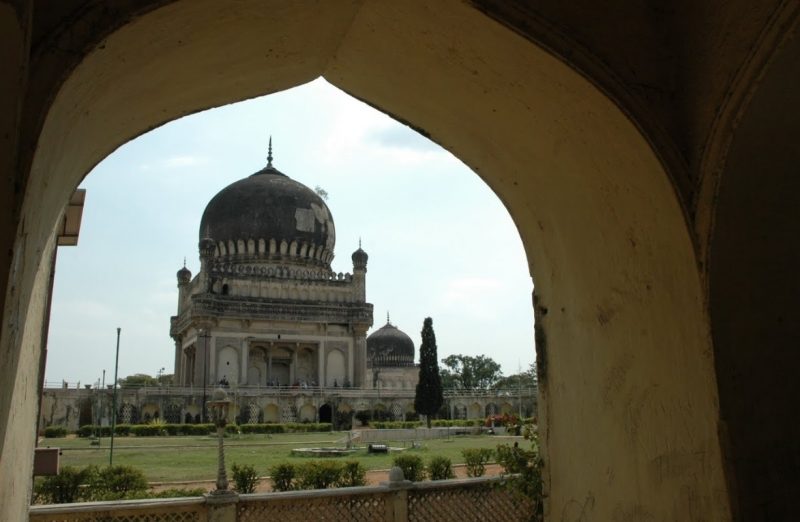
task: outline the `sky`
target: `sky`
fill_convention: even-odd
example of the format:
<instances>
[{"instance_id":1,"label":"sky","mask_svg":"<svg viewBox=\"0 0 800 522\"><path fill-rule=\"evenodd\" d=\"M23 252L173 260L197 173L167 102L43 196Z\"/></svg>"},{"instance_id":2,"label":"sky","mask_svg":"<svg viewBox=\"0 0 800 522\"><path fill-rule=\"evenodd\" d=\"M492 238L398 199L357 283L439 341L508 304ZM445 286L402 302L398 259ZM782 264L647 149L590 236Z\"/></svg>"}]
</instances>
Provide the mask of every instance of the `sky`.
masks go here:
<instances>
[{"instance_id":1,"label":"sky","mask_svg":"<svg viewBox=\"0 0 800 522\"><path fill-rule=\"evenodd\" d=\"M48 384L96 382L106 369L106 382L113 382L117 326L121 328L119 375L174 373L174 343L169 334L169 317L177 313L177 272L185 262L194 275L199 270L198 227L206 204L219 190L265 166L269 136L273 139L273 166L302 184L326 190L337 233L333 270L352 273L351 255L360 242L368 254L367 301L374 304L374 330L384 325L389 311L392 323L408 334L419 348L423 319L432 316L440 359L452 354L488 355L501 364L505 376L526 368L534 360L532 284L521 239L505 207L484 182L455 156L398 122L319 79L290 90L194 114L166 124L123 145L95 167L80 185L87 190L78 247L59 247L50 324L46 378Z\"/></svg>"}]
</instances>

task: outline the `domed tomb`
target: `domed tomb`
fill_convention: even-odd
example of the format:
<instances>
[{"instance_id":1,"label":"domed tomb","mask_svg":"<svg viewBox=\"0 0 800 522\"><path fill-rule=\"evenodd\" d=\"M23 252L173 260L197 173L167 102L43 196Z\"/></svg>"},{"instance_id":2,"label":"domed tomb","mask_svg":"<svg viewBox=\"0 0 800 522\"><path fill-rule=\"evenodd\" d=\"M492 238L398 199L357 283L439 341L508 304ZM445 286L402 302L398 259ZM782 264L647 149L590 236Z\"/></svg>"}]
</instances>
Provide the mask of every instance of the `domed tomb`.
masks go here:
<instances>
[{"instance_id":1,"label":"domed tomb","mask_svg":"<svg viewBox=\"0 0 800 522\"><path fill-rule=\"evenodd\" d=\"M368 359L371 367L392 367L413 366L415 359L415 347L411 338L405 333L390 323L387 316L387 324L368 336L366 340Z\"/></svg>"},{"instance_id":2,"label":"domed tomb","mask_svg":"<svg viewBox=\"0 0 800 522\"><path fill-rule=\"evenodd\" d=\"M281 262L297 262L330 268L335 244L335 227L331 213L322 198L311 189L287 176L272 166L271 146L267 166L248 177L230 184L214 196L208 204L202 216L199 232L200 243L211 238L218 249L216 254L232 261L277 260Z\"/></svg>"}]
</instances>

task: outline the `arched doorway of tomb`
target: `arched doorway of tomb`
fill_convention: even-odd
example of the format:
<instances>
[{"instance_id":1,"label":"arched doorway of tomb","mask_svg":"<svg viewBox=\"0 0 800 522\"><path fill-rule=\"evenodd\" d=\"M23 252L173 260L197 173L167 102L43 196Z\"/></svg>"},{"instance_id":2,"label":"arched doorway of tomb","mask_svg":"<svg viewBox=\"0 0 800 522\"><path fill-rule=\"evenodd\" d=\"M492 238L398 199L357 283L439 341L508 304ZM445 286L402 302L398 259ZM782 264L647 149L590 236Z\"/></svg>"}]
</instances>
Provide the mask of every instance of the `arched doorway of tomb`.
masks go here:
<instances>
[{"instance_id":1,"label":"arched doorway of tomb","mask_svg":"<svg viewBox=\"0 0 800 522\"><path fill-rule=\"evenodd\" d=\"M318 418L320 423L331 423L333 420L333 409L332 405L326 403L319 407L319 414Z\"/></svg>"},{"instance_id":2,"label":"arched doorway of tomb","mask_svg":"<svg viewBox=\"0 0 800 522\"><path fill-rule=\"evenodd\" d=\"M342 351L337 349L329 351L327 358L327 364L325 370L325 386L329 387L338 386L342 386L346 380L346 364L345 357Z\"/></svg>"},{"instance_id":3,"label":"arched doorway of tomb","mask_svg":"<svg viewBox=\"0 0 800 522\"><path fill-rule=\"evenodd\" d=\"M473 419L478 419L483 417L483 409L479 403L475 402L469 406L468 418Z\"/></svg>"},{"instance_id":4,"label":"arched doorway of tomb","mask_svg":"<svg viewBox=\"0 0 800 522\"><path fill-rule=\"evenodd\" d=\"M485 410L485 414L486 416L490 416L494 415L498 413L498 408L496 404L492 402L491 402L486 405Z\"/></svg>"},{"instance_id":5,"label":"arched doorway of tomb","mask_svg":"<svg viewBox=\"0 0 800 522\"><path fill-rule=\"evenodd\" d=\"M291 385L290 379L292 374L291 370L292 358L291 352L287 348L281 347L272 348L268 353L267 370L267 383L274 386L284 386Z\"/></svg>"},{"instance_id":6,"label":"arched doorway of tomb","mask_svg":"<svg viewBox=\"0 0 800 522\"><path fill-rule=\"evenodd\" d=\"M300 408L298 412L298 418L299 422L314 422L316 418L317 409L313 405L309 403L304 403Z\"/></svg>"},{"instance_id":7,"label":"arched doorway of tomb","mask_svg":"<svg viewBox=\"0 0 800 522\"><path fill-rule=\"evenodd\" d=\"M248 352L247 384L251 386L257 386L266 384L267 367L268 363L268 357L266 349L262 347L253 347Z\"/></svg>"},{"instance_id":8,"label":"arched doorway of tomb","mask_svg":"<svg viewBox=\"0 0 800 522\"><path fill-rule=\"evenodd\" d=\"M264 421L268 423L277 423L281 422L281 415L280 408L275 403L269 403L264 408Z\"/></svg>"},{"instance_id":9,"label":"arched doorway of tomb","mask_svg":"<svg viewBox=\"0 0 800 522\"><path fill-rule=\"evenodd\" d=\"M239 380L239 361L238 350L231 346L225 346L217 353L217 365L216 378L217 382L221 382L224 378L229 384L238 384Z\"/></svg>"}]
</instances>

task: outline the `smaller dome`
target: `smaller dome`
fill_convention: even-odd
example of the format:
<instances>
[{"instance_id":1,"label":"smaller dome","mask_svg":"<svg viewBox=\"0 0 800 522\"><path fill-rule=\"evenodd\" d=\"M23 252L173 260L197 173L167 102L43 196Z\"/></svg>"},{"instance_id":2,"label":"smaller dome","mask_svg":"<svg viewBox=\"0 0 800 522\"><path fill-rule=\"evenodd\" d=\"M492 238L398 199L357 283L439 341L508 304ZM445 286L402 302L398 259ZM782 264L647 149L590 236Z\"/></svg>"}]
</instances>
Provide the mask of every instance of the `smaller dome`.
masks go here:
<instances>
[{"instance_id":1,"label":"smaller dome","mask_svg":"<svg viewBox=\"0 0 800 522\"><path fill-rule=\"evenodd\" d=\"M177 272L177 277L179 284L186 284L190 282L192 274L190 270L187 269L185 265Z\"/></svg>"},{"instance_id":2,"label":"smaller dome","mask_svg":"<svg viewBox=\"0 0 800 522\"><path fill-rule=\"evenodd\" d=\"M413 366L415 358L415 347L411 338L406 334L390 323L387 315L387 324L371 334L366 339L367 345L368 359L372 367L390 367Z\"/></svg>"},{"instance_id":3,"label":"smaller dome","mask_svg":"<svg viewBox=\"0 0 800 522\"><path fill-rule=\"evenodd\" d=\"M368 258L368 254L360 247L352 254L352 259L354 270L366 270Z\"/></svg>"}]
</instances>

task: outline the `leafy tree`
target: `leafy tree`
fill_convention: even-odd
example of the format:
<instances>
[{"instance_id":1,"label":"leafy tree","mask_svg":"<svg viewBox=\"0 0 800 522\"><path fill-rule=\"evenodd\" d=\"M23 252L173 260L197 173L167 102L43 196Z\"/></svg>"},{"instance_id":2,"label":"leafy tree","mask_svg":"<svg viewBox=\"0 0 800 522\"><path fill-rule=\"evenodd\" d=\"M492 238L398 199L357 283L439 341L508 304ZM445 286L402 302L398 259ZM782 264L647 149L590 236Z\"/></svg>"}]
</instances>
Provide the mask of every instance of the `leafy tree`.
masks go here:
<instances>
[{"instance_id":1,"label":"leafy tree","mask_svg":"<svg viewBox=\"0 0 800 522\"><path fill-rule=\"evenodd\" d=\"M506 389L529 388L536 388L538 384L537 379L535 364L532 363L526 371L505 377L501 377L493 386L494 389Z\"/></svg>"},{"instance_id":2,"label":"leafy tree","mask_svg":"<svg viewBox=\"0 0 800 522\"><path fill-rule=\"evenodd\" d=\"M446 367L442 372L442 384L448 388L465 389L491 389L502 376L501 366L489 357L481 355L476 357L459 354L449 356L442 360Z\"/></svg>"},{"instance_id":3,"label":"leafy tree","mask_svg":"<svg viewBox=\"0 0 800 522\"><path fill-rule=\"evenodd\" d=\"M119 386L121 387L132 388L148 386L158 386L159 381L155 378L147 374L134 374L118 380Z\"/></svg>"},{"instance_id":4,"label":"leafy tree","mask_svg":"<svg viewBox=\"0 0 800 522\"><path fill-rule=\"evenodd\" d=\"M426 415L428 428L431 428L431 417L439 411L443 403L443 391L437 357L437 349L435 335L432 325L432 320L429 316L424 321L421 333L422 341L420 349L420 360L419 379L416 389L414 405L416 413Z\"/></svg>"},{"instance_id":5,"label":"leafy tree","mask_svg":"<svg viewBox=\"0 0 800 522\"><path fill-rule=\"evenodd\" d=\"M325 189L318 185L316 185L314 190L316 194L320 196L324 201L327 201L329 197L329 194Z\"/></svg>"}]
</instances>

